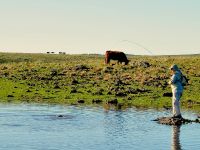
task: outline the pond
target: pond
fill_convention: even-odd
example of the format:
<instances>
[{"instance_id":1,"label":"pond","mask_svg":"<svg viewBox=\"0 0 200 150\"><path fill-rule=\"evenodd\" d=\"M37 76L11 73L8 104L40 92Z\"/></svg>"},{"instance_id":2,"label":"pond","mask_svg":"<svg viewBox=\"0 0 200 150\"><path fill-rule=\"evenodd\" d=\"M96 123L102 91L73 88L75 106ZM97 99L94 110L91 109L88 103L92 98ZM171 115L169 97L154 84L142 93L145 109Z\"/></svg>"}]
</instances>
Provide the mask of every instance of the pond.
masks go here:
<instances>
[{"instance_id":1,"label":"pond","mask_svg":"<svg viewBox=\"0 0 200 150\"><path fill-rule=\"evenodd\" d=\"M192 124L182 125L181 127L162 125L158 124L150 120L152 120L158 117L171 115L169 111L159 111L151 109L142 109L131 108L121 111L110 110L106 111L101 107L70 106L50 105L20 104L21 105L7 104L0 104L0 149L5 150L65 150L63 149L75 150L128 150L132 149L137 150L145 149L152 150L170 150L168 149L178 150L185 149L183 150L200 149L200 124ZM191 112L183 112L183 116L191 119L196 117L196 114Z\"/></svg>"}]
</instances>

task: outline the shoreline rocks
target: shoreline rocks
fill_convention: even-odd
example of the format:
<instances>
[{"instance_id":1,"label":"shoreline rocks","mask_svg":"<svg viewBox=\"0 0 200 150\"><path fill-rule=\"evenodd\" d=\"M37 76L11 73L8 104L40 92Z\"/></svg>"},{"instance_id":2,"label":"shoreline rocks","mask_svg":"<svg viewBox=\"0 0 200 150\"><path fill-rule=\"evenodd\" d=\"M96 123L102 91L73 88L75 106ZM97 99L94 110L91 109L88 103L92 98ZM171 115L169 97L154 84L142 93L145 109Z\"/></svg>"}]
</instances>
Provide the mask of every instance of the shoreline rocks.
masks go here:
<instances>
[{"instance_id":1,"label":"shoreline rocks","mask_svg":"<svg viewBox=\"0 0 200 150\"><path fill-rule=\"evenodd\" d=\"M200 123L200 120L199 119L193 120L181 118L166 117L162 117L158 118L152 121L155 121L160 124L171 125L175 125L179 126L183 124L194 123L192 122L196 123Z\"/></svg>"}]
</instances>

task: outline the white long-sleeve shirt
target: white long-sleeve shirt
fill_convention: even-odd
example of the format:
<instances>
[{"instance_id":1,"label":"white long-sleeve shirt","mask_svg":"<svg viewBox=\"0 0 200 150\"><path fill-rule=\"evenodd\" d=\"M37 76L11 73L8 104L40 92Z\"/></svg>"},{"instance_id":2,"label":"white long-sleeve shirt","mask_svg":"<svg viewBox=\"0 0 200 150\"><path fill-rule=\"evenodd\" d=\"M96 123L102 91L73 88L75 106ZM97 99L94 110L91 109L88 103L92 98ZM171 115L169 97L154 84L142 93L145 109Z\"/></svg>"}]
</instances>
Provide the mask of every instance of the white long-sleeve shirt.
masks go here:
<instances>
[{"instance_id":1,"label":"white long-sleeve shirt","mask_svg":"<svg viewBox=\"0 0 200 150\"><path fill-rule=\"evenodd\" d=\"M170 84L171 84L172 91L176 91L174 90L182 92L183 91L183 87L181 81L182 74L181 71L176 71L175 74L173 74L170 80Z\"/></svg>"}]
</instances>

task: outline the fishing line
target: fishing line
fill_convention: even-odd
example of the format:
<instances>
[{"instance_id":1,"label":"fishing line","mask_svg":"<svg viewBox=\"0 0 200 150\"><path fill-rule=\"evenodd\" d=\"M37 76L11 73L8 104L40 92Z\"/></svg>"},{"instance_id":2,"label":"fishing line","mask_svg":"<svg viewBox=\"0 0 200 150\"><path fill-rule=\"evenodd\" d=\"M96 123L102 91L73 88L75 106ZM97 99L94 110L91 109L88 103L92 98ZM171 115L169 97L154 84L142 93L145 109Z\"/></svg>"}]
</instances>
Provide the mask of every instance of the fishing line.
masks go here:
<instances>
[{"instance_id":1,"label":"fishing line","mask_svg":"<svg viewBox=\"0 0 200 150\"><path fill-rule=\"evenodd\" d=\"M115 45L119 43L121 43L126 42L137 46L140 47L150 54L153 55L154 55L151 51L142 45L136 42L131 41L127 40L124 40L117 42Z\"/></svg>"}]
</instances>

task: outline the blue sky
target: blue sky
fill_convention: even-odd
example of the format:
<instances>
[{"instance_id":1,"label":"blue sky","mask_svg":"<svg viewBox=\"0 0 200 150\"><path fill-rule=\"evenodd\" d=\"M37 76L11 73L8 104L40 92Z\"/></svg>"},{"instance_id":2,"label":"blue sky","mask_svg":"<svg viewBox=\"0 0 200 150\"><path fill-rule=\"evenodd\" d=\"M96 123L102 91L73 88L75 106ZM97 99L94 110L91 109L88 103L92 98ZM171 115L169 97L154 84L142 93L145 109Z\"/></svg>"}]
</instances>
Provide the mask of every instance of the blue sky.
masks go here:
<instances>
[{"instance_id":1,"label":"blue sky","mask_svg":"<svg viewBox=\"0 0 200 150\"><path fill-rule=\"evenodd\" d=\"M64 51L68 53L103 53L108 49L125 51L125 53L138 54L151 54L150 51L154 54L181 54L200 53L200 0L0 0L0 16L1 20L0 25L0 51L13 52L37 52L56 51L54 52Z\"/></svg>"}]
</instances>

